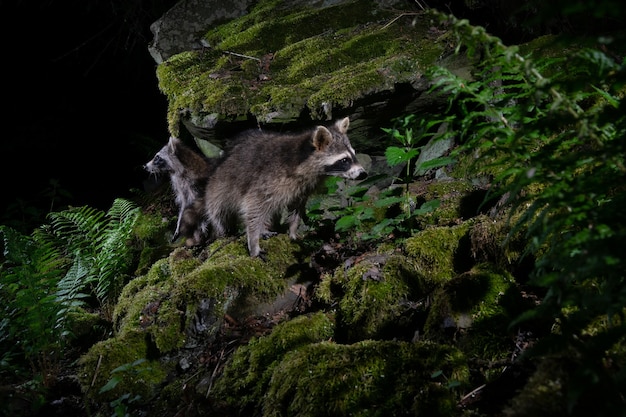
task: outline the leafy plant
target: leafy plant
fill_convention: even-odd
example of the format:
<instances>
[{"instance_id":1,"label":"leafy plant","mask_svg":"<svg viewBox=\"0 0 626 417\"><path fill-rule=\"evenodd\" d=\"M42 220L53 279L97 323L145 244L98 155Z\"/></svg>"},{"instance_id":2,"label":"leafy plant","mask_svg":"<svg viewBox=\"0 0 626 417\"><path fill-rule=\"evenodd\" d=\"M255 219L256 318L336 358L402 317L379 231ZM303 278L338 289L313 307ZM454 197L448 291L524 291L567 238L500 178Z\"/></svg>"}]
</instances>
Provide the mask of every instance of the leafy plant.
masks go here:
<instances>
[{"instance_id":1,"label":"leafy plant","mask_svg":"<svg viewBox=\"0 0 626 417\"><path fill-rule=\"evenodd\" d=\"M80 304L80 300L93 294L98 298L100 304L104 304L120 287L125 274L132 260L132 254L128 245L134 224L139 214L139 208L132 202L122 199L116 199L107 213L85 206L49 214L50 226L47 231L55 242L63 249L64 255L71 260L71 266L59 284L58 300L69 307Z\"/></svg>"},{"instance_id":2,"label":"leafy plant","mask_svg":"<svg viewBox=\"0 0 626 417\"><path fill-rule=\"evenodd\" d=\"M3 255L0 271L0 310L2 314L0 321L0 345L2 353L0 357L0 374L6 373L11 376L27 374L21 365L25 361L30 364L31 370L44 385L48 386L48 378L55 374L54 368L59 358L66 339L61 317L62 306L57 303L55 294L56 284L60 278L64 265L64 260L55 246L42 242L31 236L26 236L6 226L0 226L0 235L2 235Z\"/></svg>"},{"instance_id":3,"label":"leafy plant","mask_svg":"<svg viewBox=\"0 0 626 417\"><path fill-rule=\"evenodd\" d=\"M623 412L626 397L623 352L626 335L626 279L623 250L626 245L626 229L621 215L626 199L626 146L626 105L623 100L626 81L626 60L617 61L604 51L586 48L559 59L534 59L521 55L517 47L508 47L481 28L447 15L435 13L435 17L457 35L460 47L465 47L469 56L479 53L481 58L473 80L463 79L442 68L434 68L430 74L435 89L450 96L448 111L460 115L450 124L464 143L459 152L473 152L479 161L492 161L489 168L495 176L492 196L507 196L513 212L522 213L511 234L525 229L529 242L528 252L538 259L530 283L545 290L546 295L538 307L523 314L511 326L520 326L532 322L547 322L554 329L526 354L530 356L560 356L574 362L566 394L567 409L574 414L593 406L594 415L616 415ZM606 51L619 43L607 44L604 37ZM593 400L600 394L602 401Z\"/></svg>"},{"instance_id":4,"label":"leafy plant","mask_svg":"<svg viewBox=\"0 0 626 417\"><path fill-rule=\"evenodd\" d=\"M373 202L365 193L370 185L389 176L383 174L372 177L347 190L353 204L333 210L339 215L334 226L337 232L357 230L359 240L371 240L410 233L414 227L412 223L413 218L435 210L439 205L439 200L424 201L418 208L416 198L410 194L409 187L415 173L422 169L431 169L451 163L451 158L439 157L421 164L415 163L426 140L438 134L432 130L446 120L436 119L418 118L415 114L394 119L395 127L382 129L398 142L398 146L388 146L385 152L387 164L391 167L403 165L401 176L393 179L399 186L386 187ZM330 186L329 194L336 190Z\"/></svg>"},{"instance_id":5,"label":"leafy plant","mask_svg":"<svg viewBox=\"0 0 626 417\"><path fill-rule=\"evenodd\" d=\"M132 260L132 254L128 245L134 223L139 213L137 207L127 200L117 199L107 213L87 207L75 208L49 214L50 222L27 236L7 226L0 226L3 252L0 267L0 345L2 353L0 357L0 374L5 374L13 378L18 374L27 377L29 372L21 366L25 361L30 364L30 372L46 387L56 373L55 369L71 336L69 314L94 296L102 303L106 302L118 287Z\"/></svg>"},{"instance_id":6,"label":"leafy plant","mask_svg":"<svg viewBox=\"0 0 626 417\"><path fill-rule=\"evenodd\" d=\"M151 368L146 366L142 366L146 361L146 359L142 358L130 363L124 364L116 368L111 371L111 377L107 383L99 389L99 393L101 394L112 390L121 382L125 374L129 374L133 376L140 376L144 372L150 371ZM132 415L129 412L133 404L138 402L142 399L140 395L135 395L128 393L126 393L121 395L116 399L110 402L110 406L114 412L114 417L124 417Z\"/></svg>"}]
</instances>

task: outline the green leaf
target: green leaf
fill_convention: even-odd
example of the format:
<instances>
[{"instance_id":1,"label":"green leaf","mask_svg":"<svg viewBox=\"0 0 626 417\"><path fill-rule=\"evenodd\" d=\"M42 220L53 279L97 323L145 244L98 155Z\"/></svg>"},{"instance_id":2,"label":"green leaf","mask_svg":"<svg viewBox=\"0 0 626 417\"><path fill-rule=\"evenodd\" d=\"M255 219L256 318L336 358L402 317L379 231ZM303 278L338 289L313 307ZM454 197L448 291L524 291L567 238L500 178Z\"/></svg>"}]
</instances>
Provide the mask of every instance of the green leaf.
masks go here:
<instances>
[{"instance_id":1,"label":"green leaf","mask_svg":"<svg viewBox=\"0 0 626 417\"><path fill-rule=\"evenodd\" d=\"M115 388L117 385L121 380L121 379L116 377L112 377L104 386L100 388L99 393L100 394L107 392Z\"/></svg>"},{"instance_id":2,"label":"green leaf","mask_svg":"<svg viewBox=\"0 0 626 417\"><path fill-rule=\"evenodd\" d=\"M356 216L352 215L347 215L338 219L335 224L335 230L338 231L344 231L348 230L352 228L356 225L358 220L357 220Z\"/></svg>"},{"instance_id":3,"label":"green leaf","mask_svg":"<svg viewBox=\"0 0 626 417\"><path fill-rule=\"evenodd\" d=\"M433 211L440 206L440 201L439 199L435 199L426 202L421 205L420 208L415 210L412 214L413 215L420 215L428 213Z\"/></svg>"},{"instance_id":4,"label":"green leaf","mask_svg":"<svg viewBox=\"0 0 626 417\"><path fill-rule=\"evenodd\" d=\"M428 171L426 170L437 168L451 164L455 162L454 158L446 156L442 157L431 159L433 160L426 161L417 166L414 173Z\"/></svg>"},{"instance_id":5,"label":"green leaf","mask_svg":"<svg viewBox=\"0 0 626 417\"><path fill-rule=\"evenodd\" d=\"M407 150L404 148L392 146L386 148L385 155L389 166L395 166L409 161L413 158L417 156L419 152L415 149L411 149Z\"/></svg>"}]
</instances>

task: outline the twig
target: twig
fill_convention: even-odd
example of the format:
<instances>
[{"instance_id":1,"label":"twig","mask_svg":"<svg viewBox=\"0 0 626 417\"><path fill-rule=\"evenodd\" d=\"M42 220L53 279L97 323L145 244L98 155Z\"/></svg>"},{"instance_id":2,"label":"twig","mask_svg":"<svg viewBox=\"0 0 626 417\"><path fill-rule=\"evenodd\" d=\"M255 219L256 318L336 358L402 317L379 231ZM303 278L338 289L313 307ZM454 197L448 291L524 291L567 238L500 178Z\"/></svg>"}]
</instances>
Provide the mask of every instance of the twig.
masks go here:
<instances>
[{"instance_id":1,"label":"twig","mask_svg":"<svg viewBox=\"0 0 626 417\"><path fill-rule=\"evenodd\" d=\"M99 357L94 374L92 380L90 387L91 388L94 386L101 364L103 356L101 355L99 355Z\"/></svg>"},{"instance_id":2,"label":"twig","mask_svg":"<svg viewBox=\"0 0 626 417\"><path fill-rule=\"evenodd\" d=\"M486 387L486 384L484 384L480 386L473 390L462 398L460 401L461 402L465 401L468 398L472 396L485 387Z\"/></svg>"},{"instance_id":3,"label":"twig","mask_svg":"<svg viewBox=\"0 0 626 417\"><path fill-rule=\"evenodd\" d=\"M223 51L224 54L227 54L243 58L255 60L259 62L261 62L261 59L254 57L246 55L233 52L229 51Z\"/></svg>"},{"instance_id":4,"label":"twig","mask_svg":"<svg viewBox=\"0 0 626 417\"><path fill-rule=\"evenodd\" d=\"M225 351L223 348L220 353L220 357L218 359L214 369L211 375L208 388L206 393L205 398L209 398L208 397L212 388L213 382L224 357L224 353Z\"/></svg>"},{"instance_id":5,"label":"twig","mask_svg":"<svg viewBox=\"0 0 626 417\"><path fill-rule=\"evenodd\" d=\"M410 16L417 15L420 13L416 12L413 12L409 13L403 13L393 19L381 28L381 30L385 29L399 19L405 16Z\"/></svg>"},{"instance_id":6,"label":"twig","mask_svg":"<svg viewBox=\"0 0 626 417\"><path fill-rule=\"evenodd\" d=\"M423 4L422 6L422 4L419 0L415 0L415 1L419 7L423 10L425 10L425 9L430 7L428 6L425 2L423 3L427 5L426 6L425 8Z\"/></svg>"}]
</instances>

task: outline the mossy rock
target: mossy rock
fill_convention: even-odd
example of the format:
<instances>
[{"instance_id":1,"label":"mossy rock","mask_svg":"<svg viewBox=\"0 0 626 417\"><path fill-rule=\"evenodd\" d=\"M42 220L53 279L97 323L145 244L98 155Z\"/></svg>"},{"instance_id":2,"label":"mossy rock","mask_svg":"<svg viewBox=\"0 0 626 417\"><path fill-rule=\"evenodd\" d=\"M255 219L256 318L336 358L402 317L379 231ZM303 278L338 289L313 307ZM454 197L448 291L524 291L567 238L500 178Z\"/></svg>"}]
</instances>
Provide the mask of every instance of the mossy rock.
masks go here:
<instances>
[{"instance_id":1,"label":"mossy rock","mask_svg":"<svg viewBox=\"0 0 626 417\"><path fill-rule=\"evenodd\" d=\"M145 358L149 361L128 372L151 375L150 383L138 395L148 399L153 389L152 382L160 384L165 372L161 365L151 363L166 354L172 355L192 338L203 338L209 341L219 331L223 317L240 297L253 297L258 300L269 300L282 294L286 286L287 279L297 276L302 260L298 260L299 246L283 234L261 242L262 247L268 251L267 261L249 257L244 238L219 240L207 247L208 259L202 262L191 249L179 248L173 251L170 256L155 262L146 275L136 278L125 286L113 313L115 336L93 346L81 360L82 387L95 399L108 401L121 393L135 393L136 378L123 378L115 389L99 397L96 390L103 386L111 377L112 370ZM212 311L206 313L203 334L198 335L196 323L198 310L208 306Z\"/></svg>"},{"instance_id":2,"label":"mossy rock","mask_svg":"<svg viewBox=\"0 0 626 417\"><path fill-rule=\"evenodd\" d=\"M334 321L332 315L319 312L295 318L277 325L269 335L251 339L248 344L240 347L233 355L225 367L223 375L216 382L212 392L212 397L217 401L228 403L232 407L241 411L255 409L262 401L275 368L287 353L301 348L309 344L331 339L334 333Z\"/></svg>"},{"instance_id":3,"label":"mossy rock","mask_svg":"<svg viewBox=\"0 0 626 417\"><path fill-rule=\"evenodd\" d=\"M542 359L538 365L536 370L518 394L514 397L503 411L506 416L515 417L555 417L572 415L567 410L566 387L568 383L570 370L573 364L560 359Z\"/></svg>"},{"instance_id":4,"label":"mossy rock","mask_svg":"<svg viewBox=\"0 0 626 417\"><path fill-rule=\"evenodd\" d=\"M397 335L408 327L414 329L410 324L422 310L415 306L417 300L422 299L436 286L418 273L413 261L396 251L384 253L372 253L361 256L358 262L348 268L344 265L337 268L333 275L326 275L316 290L316 298L329 305L337 305L337 340L341 342L352 342L372 338L385 338L388 333Z\"/></svg>"},{"instance_id":5,"label":"mossy rock","mask_svg":"<svg viewBox=\"0 0 626 417\"><path fill-rule=\"evenodd\" d=\"M406 239L404 243L404 249L408 257L413 259L419 272L430 280L440 283L448 281L457 275L470 269L473 265L470 249L469 233L472 222L468 221L455 226L435 227L429 227Z\"/></svg>"},{"instance_id":6,"label":"mossy rock","mask_svg":"<svg viewBox=\"0 0 626 417\"><path fill-rule=\"evenodd\" d=\"M464 388L468 382L469 372L462 353L452 347L424 342L413 343L393 341L374 341L369 340L349 345L342 345L330 342L322 342L308 345L287 354L273 372L267 392L263 399L263 417L287 416L292 417L386 416L399 415L428 416L449 416L455 414L459 395L455 388Z\"/></svg>"},{"instance_id":7,"label":"mossy rock","mask_svg":"<svg viewBox=\"0 0 626 417\"><path fill-rule=\"evenodd\" d=\"M423 228L431 226L452 226L472 218L488 208L488 206L483 205L486 191L478 187L468 180L451 179L434 181L424 185L418 182L414 183L411 187L410 191L414 193L417 197L426 201L438 200L440 204L437 209L428 213L421 215L418 220L419 227Z\"/></svg>"},{"instance_id":8,"label":"mossy rock","mask_svg":"<svg viewBox=\"0 0 626 417\"><path fill-rule=\"evenodd\" d=\"M159 87L167 96L169 104L168 118L170 131L177 136L181 119L187 118L201 124L203 120L237 120L252 115L259 122L283 122L297 120L303 112L308 112L313 120L331 119L337 110L348 108L366 96L394 92L397 85L418 83L425 69L439 58L447 46L445 42L436 42L429 30L431 24L428 17L419 13L403 13L371 0L336 2L326 7L303 5L286 6L285 1L261 0L246 15L208 30L203 39L210 47L203 50L184 52L172 57L157 68ZM360 143L352 144L361 149Z\"/></svg>"},{"instance_id":9,"label":"mossy rock","mask_svg":"<svg viewBox=\"0 0 626 417\"><path fill-rule=\"evenodd\" d=\"M89 350L79 361L80 370L78 374L80 385L86 397L95 403L106 404L127 394L137 398L136 403L147 403L156 393L160 385L164 382L169 369L153 357L149 359L153 348L145 332L139 331L132 331L120 336L96 343Z\"/></svg>"},{"instance_id":10,"label":"mossy rock","mask_svg":"<svg viewBox=\"0 0 626 417\"><path fill-rule=\"evenodd\" d=\"M424 335L427 339L447 343L454 343L470 357L479 357L486 360L496 360L503 359L511 353L512 336L508 328L513 319L527 309L532 307L530 301L524 299L513 277L507 272L496 268L489 264L479 264L467 272L460 274L446 283L433 294L431 307L424 328Z\"/></svg>"}]
</instances>

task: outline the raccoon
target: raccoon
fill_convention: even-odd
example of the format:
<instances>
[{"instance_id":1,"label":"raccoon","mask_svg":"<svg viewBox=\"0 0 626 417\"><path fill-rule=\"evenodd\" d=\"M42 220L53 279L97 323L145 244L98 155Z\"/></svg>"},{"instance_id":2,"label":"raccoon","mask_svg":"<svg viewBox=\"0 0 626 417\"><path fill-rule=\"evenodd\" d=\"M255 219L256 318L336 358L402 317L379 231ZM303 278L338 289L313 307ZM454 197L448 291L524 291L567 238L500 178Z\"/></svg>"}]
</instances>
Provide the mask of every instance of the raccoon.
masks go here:
<instances>
[{"instance_id":1,"label":"raccoon","mask_svg":"<svg viewBox=\"0 0 626 417\"><path fill-rule=\"evenodd\" d=\"M186 237L186 246L193 246L200 243L205 232L202 227L203 205L202 200L204 196L205 187L214 165L209 159L202 156L187 146L178 138L170 137L167 144L157 152L153 159L144 165L145 170L154 175L169 174L172 189L175 195L175 200L179 210L176 227L172 240L173 242L181 236Z\"/></svg>"},{"instance_id":2,"label":"raccoon","mask_svg":"<svg viewBox=\"0 0 626 417\"><path fill-rule=\"evenodd\" d=\"M204 201L205 205L205 219L212 228L215 237L224 236L230 219L242 220L245 226L250 257L260 256L259 238L268 228L272 220L284 210L288 210L289 237L295 239L300 220L305 217L305 206L308 198L325 176L329 175L358 180L366 178L367 173L357 160L347 134L350 121L348 116L328 127L320 126L299 134L279 134L254 130L244 133L230 150L216 169L207 185Z\"/></svg>"}]
</instances>

